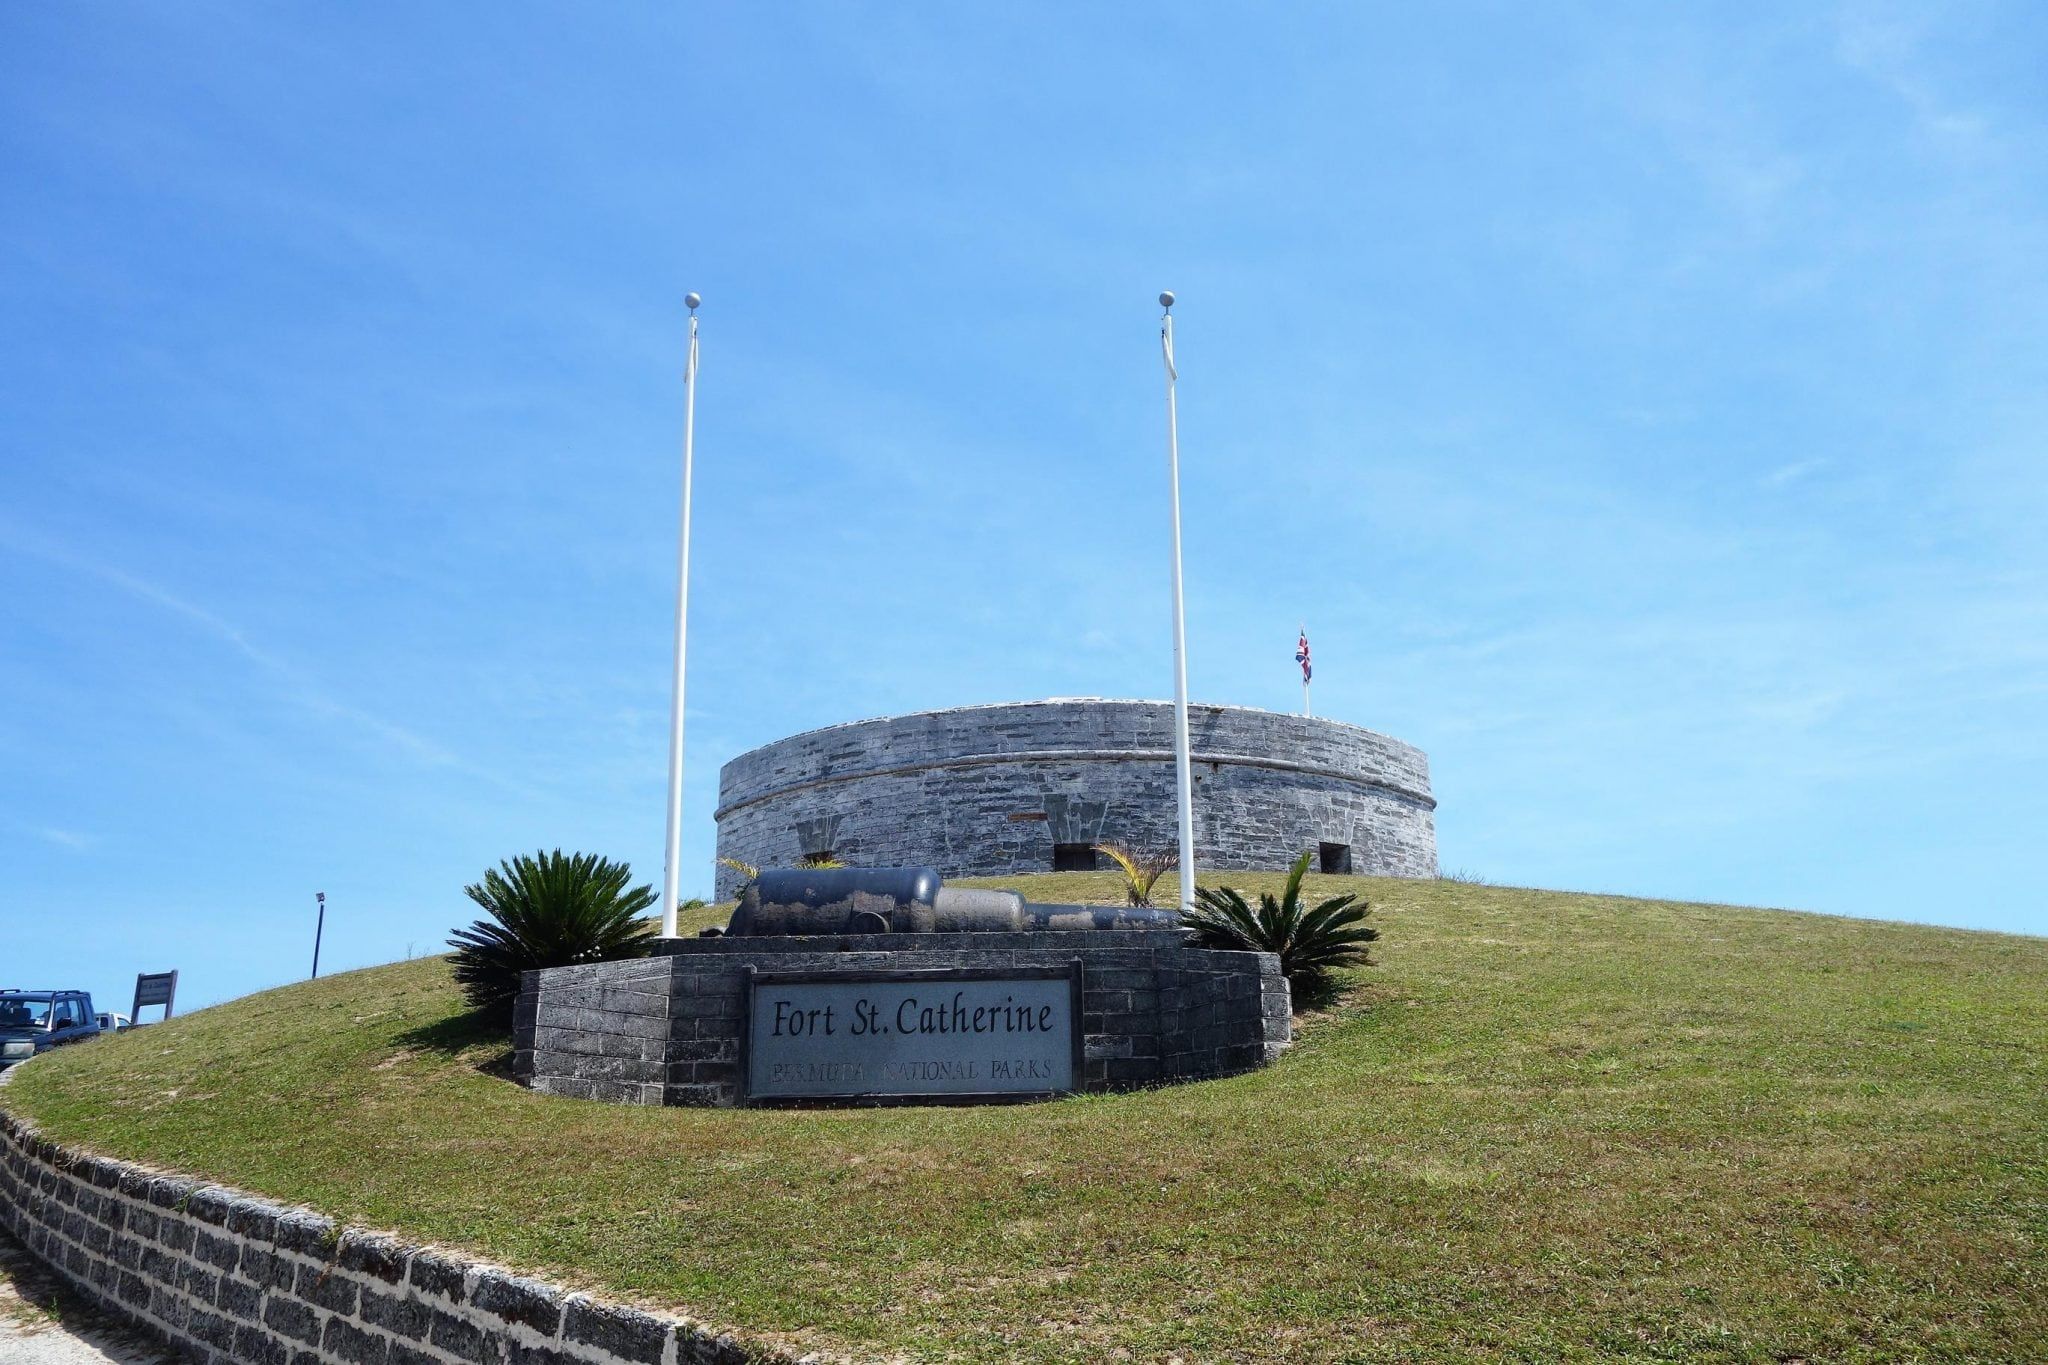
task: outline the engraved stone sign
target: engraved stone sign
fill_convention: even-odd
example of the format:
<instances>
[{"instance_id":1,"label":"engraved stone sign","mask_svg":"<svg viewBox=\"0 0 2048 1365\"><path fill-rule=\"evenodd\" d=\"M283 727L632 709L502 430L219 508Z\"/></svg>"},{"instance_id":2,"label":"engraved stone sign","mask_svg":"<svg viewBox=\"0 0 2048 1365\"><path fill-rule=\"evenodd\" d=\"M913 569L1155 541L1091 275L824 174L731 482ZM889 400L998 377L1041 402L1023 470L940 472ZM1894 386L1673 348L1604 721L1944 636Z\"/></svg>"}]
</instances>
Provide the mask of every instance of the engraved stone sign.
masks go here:
<instances>
[{"instance_id":1,"label":"engraved stone sign","mask_svg":"<svg viewBox=\"0 0 2048 1365\"><path fill-rule=\"evenodd\" d=\"M750 973L746 994L745 1101L1033 1098L1079 1090L1081 965L1078 961L1064 968L770 973Z\"/></svg>"}]
</instances>

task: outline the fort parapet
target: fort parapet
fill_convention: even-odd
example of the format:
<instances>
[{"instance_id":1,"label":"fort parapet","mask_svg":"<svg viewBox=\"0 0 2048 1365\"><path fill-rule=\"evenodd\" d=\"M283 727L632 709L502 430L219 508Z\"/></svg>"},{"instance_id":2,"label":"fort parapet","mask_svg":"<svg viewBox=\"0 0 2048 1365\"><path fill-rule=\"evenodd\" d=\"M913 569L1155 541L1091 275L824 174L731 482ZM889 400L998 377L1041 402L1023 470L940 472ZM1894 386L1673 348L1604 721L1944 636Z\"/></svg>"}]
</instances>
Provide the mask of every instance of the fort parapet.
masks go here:
<instances>
[{"instance_id":1,"label":"fort parapet","mask_svg":"<svg viewBox=\"0 0 2048 1365\"><path fill-rule=\"evenodd\" d=\"M996 876L1094 867L1098 841L1165 849L1175 842L1172 705L1161 701L1053 699L959 708L853 722L798 734L741 754L721 770L717 855L759 867L786 867L826 856L859 866L930 865L948 876ZM1189 708L1198 863L1205 869L1279 869L1310 849L1321 871L1425 877L1438 871L1427 757L1412 745L1344 722L1237 707L1194 705ZM741 876L721 864L716 889L723 900L736 896Z\"/></svg>"}]
</instances>

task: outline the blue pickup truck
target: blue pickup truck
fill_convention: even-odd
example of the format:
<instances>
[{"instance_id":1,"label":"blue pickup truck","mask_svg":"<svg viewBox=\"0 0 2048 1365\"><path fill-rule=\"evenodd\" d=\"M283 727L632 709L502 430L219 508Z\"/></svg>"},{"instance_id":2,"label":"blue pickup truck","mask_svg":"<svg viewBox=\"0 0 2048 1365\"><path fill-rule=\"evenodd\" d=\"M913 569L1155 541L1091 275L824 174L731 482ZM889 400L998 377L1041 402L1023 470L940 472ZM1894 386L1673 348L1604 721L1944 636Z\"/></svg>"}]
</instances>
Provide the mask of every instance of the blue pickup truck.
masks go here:
<instances>
[{"instance_id":1,"label":"blue pickup truck","mask_svg":"<svg viewBox=\"0 0 2048 1365\"><path fill-rule=\"evenodd\" d=\"M102 1031L89 993L76 991L0 990L0 1072L53 1047L97 1037Z\"/></svg>"}]
</instances>

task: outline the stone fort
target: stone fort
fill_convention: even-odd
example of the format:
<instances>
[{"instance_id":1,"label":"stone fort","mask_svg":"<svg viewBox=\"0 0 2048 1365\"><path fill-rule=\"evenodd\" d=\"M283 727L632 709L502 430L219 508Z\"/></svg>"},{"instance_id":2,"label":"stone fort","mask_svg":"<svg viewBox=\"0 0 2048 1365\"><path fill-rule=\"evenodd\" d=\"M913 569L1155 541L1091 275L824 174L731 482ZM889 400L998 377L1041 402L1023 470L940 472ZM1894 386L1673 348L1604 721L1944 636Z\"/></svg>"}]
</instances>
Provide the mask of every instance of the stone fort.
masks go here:
<instances>
[{"instance_id":1,"label":"stone fort","mask_svg":"<svg viewBox=\"0 0 2048 1365\"><path fill-rule=\"evenodd\" d=\"M795 735L744 753L722 767L717 822L717 856L760 867L788 867L829 858L857 866L931 865L947 876L985 876L1096 868L1096 843L1117 842L1146 851L1172 848L1176 840L1172 704L1085 698L974 706L845 723ZM1307 850L1320 871L1422 877L1438 872L1427 756L1411 745L1344 722L1238 707L1190 705L1196 856L1202 869L1280 869ZM743 877L722 862L716 875L719 899L735 897Z\"/></svg>"}]
</instances>

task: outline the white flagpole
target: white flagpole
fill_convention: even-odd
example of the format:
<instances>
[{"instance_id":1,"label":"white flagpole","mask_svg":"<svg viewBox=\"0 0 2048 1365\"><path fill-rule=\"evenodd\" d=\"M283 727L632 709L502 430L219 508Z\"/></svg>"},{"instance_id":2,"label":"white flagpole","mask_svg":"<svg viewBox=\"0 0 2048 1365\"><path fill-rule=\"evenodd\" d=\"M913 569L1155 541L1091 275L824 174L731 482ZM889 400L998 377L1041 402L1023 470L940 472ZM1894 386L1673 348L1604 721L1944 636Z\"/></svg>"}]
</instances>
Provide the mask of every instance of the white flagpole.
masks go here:
<instances>
[{"instance_id":1,"label":"white flagpole","mask_svg":"<svg viewBox=\"0 0 2048 1365\"><path fill-rule=\"evenodd\" d=\"M662 908L662 936L677 936L683 764L686 648L694 434L694 399L698 362L698 321L695 313L702 299L693 291L684 298L690 312L689 341L684 377L685 405L673 677Z\"/></svg>"},{"instance_id":2,"label":"white flagpole","mask_svg":"<svg viewBox=\"0 0 2048 1365\"><path fill-rule=\"evenodd\" d=\"M1162 342L1166 379L1172 534L1173 659L1175 679L1175 746L1180 902L1182 912L1194 909L1196 871L1192 814L1192 787L1186 674L1176 390L1177 374L1174 355L1172 308L1175 296L1169 291L1158 296L1163 309Z\"/></svg>"}]
</instances>

